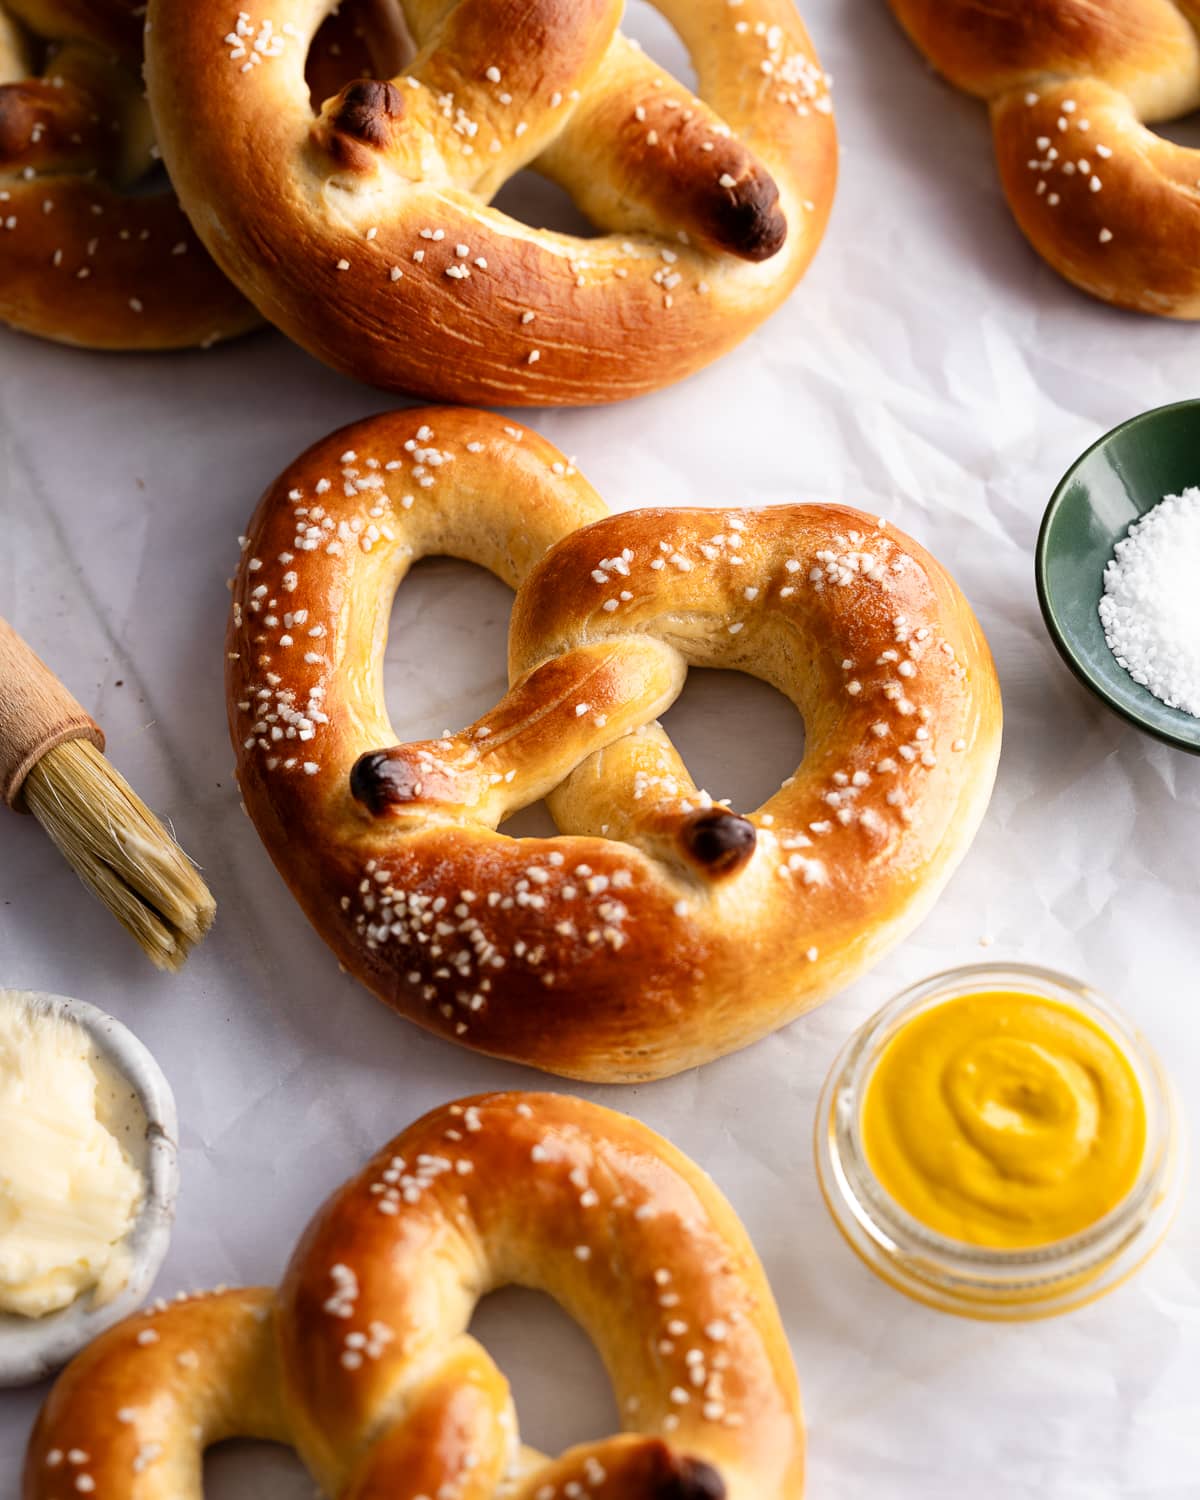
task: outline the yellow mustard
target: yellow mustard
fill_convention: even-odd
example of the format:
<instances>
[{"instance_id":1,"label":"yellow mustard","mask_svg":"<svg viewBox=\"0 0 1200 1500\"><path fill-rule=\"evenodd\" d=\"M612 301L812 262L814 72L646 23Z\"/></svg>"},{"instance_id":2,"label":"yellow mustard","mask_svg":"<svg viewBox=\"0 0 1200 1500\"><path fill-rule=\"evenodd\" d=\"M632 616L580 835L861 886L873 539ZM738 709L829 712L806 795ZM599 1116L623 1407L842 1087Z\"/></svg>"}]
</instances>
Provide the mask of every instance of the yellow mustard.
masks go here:
<instances>
[{"instance_id":1,"label":"yellow mustard","mask_svg":"<svg viewBox=\"0 0 1200 1500\"><path fill-rule=\"evenodd\" d=\"M1146 1106L1137 1074L1121 1044L1090 1018L1066 1004L1025 993L1000 991L965 994L915 1015L886 1045L866 1084L861 1113L863 1148L880 1185L917 1221L948 1238L991 1249L1014 1250L1046 1246L1089 1228L1123 1200L1137 1181L1147 1138Z\"/></svg>"}]
</instances>

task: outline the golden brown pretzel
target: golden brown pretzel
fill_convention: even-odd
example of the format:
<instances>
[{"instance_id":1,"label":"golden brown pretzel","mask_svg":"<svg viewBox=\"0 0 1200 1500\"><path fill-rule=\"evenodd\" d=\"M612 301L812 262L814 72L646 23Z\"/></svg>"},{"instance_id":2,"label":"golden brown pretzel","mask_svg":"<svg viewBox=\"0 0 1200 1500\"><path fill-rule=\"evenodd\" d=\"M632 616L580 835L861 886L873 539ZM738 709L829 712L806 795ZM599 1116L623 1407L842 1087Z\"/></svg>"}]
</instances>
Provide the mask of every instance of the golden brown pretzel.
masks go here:
<instances>
[{"instance_id":1,"label":"golden brown pretzel","mask_svg":"<svg viewBox=\"0 0 1200 1500\"><path fill-rule=\"evenodd\" d=\"M19 329L59 341L106 349L155 349L200 344L243 331L257 322L257 314L218 270L196 238L172 194L131 192L154 166L153 135L139 75L141 22L133 1L5 0L0 24L0 319Z\"/></svg>"},{"instance_id":2,"label":"golden brown pretzel","mask_svg":"<svg viewBox=\"0 0 1200 1500\"><path fill-rule=\"evenodd\" d=\"M838 506L646 511L606 517L602 502L559 452L530 430L466 409L424 409L369 419L316 444L269 489L250 528L234 592L227 676L228 706L245 804L277 866L320 934L361 982L417 1023L478 1049L570 1076L621 1082L673 1073L748 1043L831 995L910 929L932 902L972 838L989 797L999 745L1000 699L988 648L964 598L932 557L881 521ZM393 593L414 560L440 552L475 561L519 589L510 635L510 695L462 735L398 747L383 704L380 665ZM737 668L770 681L796 704L808 726L801 768L760 810L742 818L699 793L655 718L680 692L689 664ZM515 840L495 831L506 816L546 794L563 838Z\"/></svg>"},{"instance_id":3,"label":"golden brown pretzel","mask_svg":"<svg viewBox=\"0 0 1200 1500\"><path fill-rule=\"evenodd\" d=\"M1159 137L1141 122L1171 119L1200 107L1200 7L1184 0L889 0L912 40L951 83L990 101L998 165L1006 195L1021 228L1038 252L1067 279L1103 300L1136 310L1180 318L1200 318L1200 153Z\"/></svg>"},{"instance_id":4,"label":"golden brown pretzel","mask_svg":"<svg viewBox=\"0 0 1200 1500\"><path fill-rule=\"evenodd\" d=\"M150 94L168 166L199 232L218 261L269 319L326 361L365 380L447 399L571 405L620 399L677 380L730 348L778 305L805 270L823 234L836 176L836 145L827 84L791 0L654 0L690 48L703 98L694 97L617 31L622 0L402 0L419 52L407 70L390 82L354 82L312 119L302 84L303 55L330 0L279 0L266 12L210 0L152 0L147 52ZM605 236L588 240L529 228L487 206L506 179L526 164L564 184Z\"/></svg>"},{"instance_id":5,"label":"golden brown pretzel","mask_svg":"<svg viewBox=\"0 0 1200 1500\"><path fill-rule=\"evenodd\" d=\"M198 240L170 190L147 191L158 155L140 75L144 0L0 0L0 319L19 329L55 340L99 349L147 350L209 344L257 325L258 315L221 273ZM310 58L309 80L319 100L342 86L346 78L393 62L392 55L361 35L371 13L366 0L355 0L324 27Z\"/></svg>"},{"instance_id":6,"label":"golden brown pretzel","mask_svg":"<svg viewBox=\"0 0 1200 1500\"><path fill-rule=\"evenodd\" d=\"M242 1290L179 1303L129 1320L98 1339L61 1377L33 1431L25 1467L23 1500L200 1500L203 1448L237 1434L293 1444L326 1495L362 1500L799 1500L803 1482L803 1430L795 1372L769 1286L744 1229L710 1179L670 1144L627 1116L556 1094L485 1095L431 1112L385 1148L323 1207L306 1231L277 1293ZM507 1282L549 1293L590 1334L606 1362L621 1413L624 1434L579 1446L553 1460L521 1444L508 1382L466 1329L481 1296Z\"/></svg>"}]
</instances>

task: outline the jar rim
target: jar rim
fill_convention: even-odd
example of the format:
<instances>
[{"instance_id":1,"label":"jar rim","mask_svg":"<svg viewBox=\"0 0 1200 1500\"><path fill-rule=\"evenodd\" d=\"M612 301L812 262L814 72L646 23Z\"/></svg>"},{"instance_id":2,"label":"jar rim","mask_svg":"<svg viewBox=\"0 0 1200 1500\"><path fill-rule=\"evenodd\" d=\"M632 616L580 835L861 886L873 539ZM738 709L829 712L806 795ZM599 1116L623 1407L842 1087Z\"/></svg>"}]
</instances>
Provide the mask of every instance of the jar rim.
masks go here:
<instances>
[{"instance_id":1,"label":"jar rim","mask_svg":"<svg viewBox=\"0 0 1200 1500\"><path fill-rule=\"evenodd\" d=\"M949 1310L984 1317L1030 1317L1061 1311L1101 1294L1136 1269L1160 1241L1177 1204L1179 1137L1172 1086L1153 1048L1128 1016L1101 992L1058 971L1031 964L999 960L947 969L907 987L868 1019L841 1048L822 1090L815 1126L815 1151L821 1190L835 1222L861 1259L901 1290ZM1146 1112L1146 1140L1136 1182L1116 1205L1087 1228L1044 1245L1011 1249L982 1246L948 1236L921 1223L890 1194L873 1170L862 1142L861 1115L865 1091L886 1045L916 1016L941 1004L1006 985L1080 1011L1103 1031L1133 1067Z\"/></svg>"}]
</instances>

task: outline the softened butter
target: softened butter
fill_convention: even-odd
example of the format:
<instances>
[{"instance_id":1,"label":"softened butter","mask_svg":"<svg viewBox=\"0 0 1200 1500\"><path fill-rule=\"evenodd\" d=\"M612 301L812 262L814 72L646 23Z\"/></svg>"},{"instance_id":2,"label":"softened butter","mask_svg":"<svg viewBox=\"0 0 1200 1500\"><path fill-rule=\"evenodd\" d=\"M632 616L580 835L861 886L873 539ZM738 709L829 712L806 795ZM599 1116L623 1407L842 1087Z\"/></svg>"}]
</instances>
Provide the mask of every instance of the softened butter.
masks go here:
<instances>
[{"instance_id":1,"label":"softened butter","mask_svg":"<svg viewBox=\"0 0 1200 1500\"><path fill-rule=\"evenodd\" d=\"M133 1157L145 1133L145 1117L113 1069L102 1059L86 1031L31 997L0 989L0 1311L35 1318L60 1310L93 1288L98 1303L118 1294L129 1272L124 1244L145 1194L145 1180Z\"/></svg>"}]
</instances>

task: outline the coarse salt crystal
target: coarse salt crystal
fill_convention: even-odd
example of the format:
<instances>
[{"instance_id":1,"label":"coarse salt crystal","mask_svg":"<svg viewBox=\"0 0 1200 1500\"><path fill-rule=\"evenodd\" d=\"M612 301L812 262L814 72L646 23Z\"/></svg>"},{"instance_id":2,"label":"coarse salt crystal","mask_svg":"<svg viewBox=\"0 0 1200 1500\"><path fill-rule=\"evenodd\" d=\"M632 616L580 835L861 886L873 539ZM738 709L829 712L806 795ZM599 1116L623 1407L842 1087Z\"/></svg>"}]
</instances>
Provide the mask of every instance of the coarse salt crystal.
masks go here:
<instances>
[{"instance_id":1,"label":"coarse salt crystal","mask_svg":"<svg viewBox=\"0 0 1200 1500\"><path fill-rule=\"evenodd\" d=\"M1104 593L1098 608L1107 643L1120 665L1139 683L1166 704L1200 718L1200 608L1197 604L1197 581L1200 577L1200 488L1190 487L1181 494L1165 498L1131 526L1104 570Z\"/></svg>"}]
</instances>

